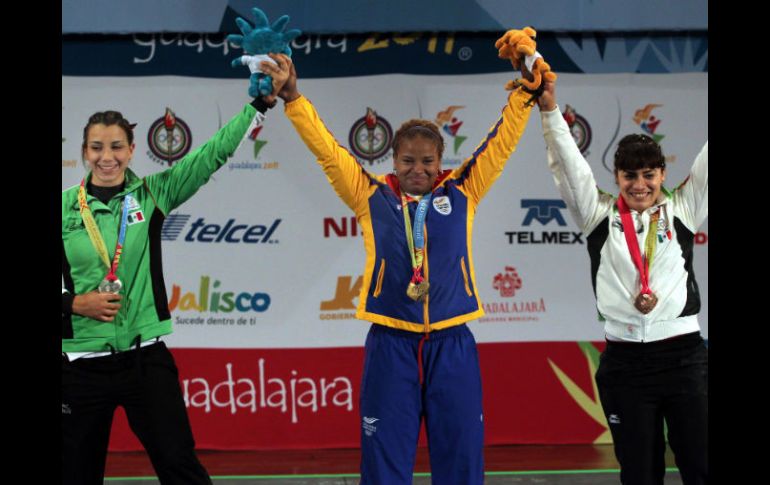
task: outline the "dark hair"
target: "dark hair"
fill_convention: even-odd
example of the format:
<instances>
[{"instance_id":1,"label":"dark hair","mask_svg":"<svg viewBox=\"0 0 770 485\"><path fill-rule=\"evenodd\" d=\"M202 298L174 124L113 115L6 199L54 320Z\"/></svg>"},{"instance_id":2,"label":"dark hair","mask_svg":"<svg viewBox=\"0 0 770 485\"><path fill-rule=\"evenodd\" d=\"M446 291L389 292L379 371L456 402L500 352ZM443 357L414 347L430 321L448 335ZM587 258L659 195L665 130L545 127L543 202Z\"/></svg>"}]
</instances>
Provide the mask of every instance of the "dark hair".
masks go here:
<instances>
[{"instance_id":1,"label":"dark hair","mask_svg":"<svg viewBox=\"0 0 770 485\"><path fill-rule=\"evenodd\" d=\"M439 160L442 157L444 149L444 141L436 125L431 120L417 119L410 119L402 124L395 134L392 144L393 156L395 157L399 149L400 143L404 140L410 140L419 136L432 141L436 144L438 152Z\"/></svg>"},{"instance_id":2,"label":"dark hair","mask_svg":"<svg viewBox=\"0 0 770 485\"><path fill-rule=\"evenodd\" d=\"M631 134L621 138L614 156L614 166L615 172L622 171L633 171L641 169L651 169L658 168L665 169L665 160L661 148L651 137L641 134Z\"/></svg>"},{"instance_id":3,"label":"dark hair","mask_svg":"<svg viewBox=\"0 0 770 485\"><path fill-rule=\"evenodd\" d=\"M129 145L133 143L134 138L133 129L137 124L130 124L128 120L124 118L120 112L108 110L110 111L98 112L90 116L88 122L84 128L83 135L83 141L82 148L86 149L88 133L91 126L97 124L102 124L106 126L118 125L126 134Z\"/></svg>"}]
</instances>

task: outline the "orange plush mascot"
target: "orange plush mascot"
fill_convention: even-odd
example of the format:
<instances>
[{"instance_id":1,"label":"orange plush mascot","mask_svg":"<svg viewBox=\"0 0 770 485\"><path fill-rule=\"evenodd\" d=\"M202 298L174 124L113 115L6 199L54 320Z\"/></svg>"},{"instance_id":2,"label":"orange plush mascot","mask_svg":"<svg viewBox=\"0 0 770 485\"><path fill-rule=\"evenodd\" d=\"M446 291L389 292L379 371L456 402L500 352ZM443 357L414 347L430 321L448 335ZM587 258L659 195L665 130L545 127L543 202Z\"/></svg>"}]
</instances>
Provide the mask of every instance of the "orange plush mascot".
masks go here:
<instances>
[{"instance_id":1,"label":"orange plush mascot","mask_svg":"<svg viewBox=\"0 0 770 485\"><path fill-rule=\"evenodd\" d=\"M515 69L520 69L522 60L534 79L516 79L508 82L505 87L508 90L512 90L521 85L534 96L528 102L533 102L542 92L544 88L544 81L552 82L557 79L557 75L551 71L550 66L536 50L536 31L529 26L521 30L512 29L508 31L496 41L495 46L498 50L499 58L509 59Z\"/></svg>"}]
</instances>

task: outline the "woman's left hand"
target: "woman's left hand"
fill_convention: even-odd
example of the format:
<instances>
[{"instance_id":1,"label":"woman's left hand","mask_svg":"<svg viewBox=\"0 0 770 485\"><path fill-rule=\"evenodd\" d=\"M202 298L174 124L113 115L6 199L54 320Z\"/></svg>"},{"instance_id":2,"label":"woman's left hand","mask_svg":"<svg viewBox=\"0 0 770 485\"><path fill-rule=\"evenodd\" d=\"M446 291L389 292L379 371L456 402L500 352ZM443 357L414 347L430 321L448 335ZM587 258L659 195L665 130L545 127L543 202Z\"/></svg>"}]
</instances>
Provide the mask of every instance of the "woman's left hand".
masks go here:
<instances>
[{"instance_id":1,"label":"woman's left hand","mask_svg":"<svg viewBox=\"0 0 770 485\"><path fill-rule=\"evenodd\" d=\"M272 103L278 96L288 102L300 96L297 90L297 78L295 69L292 60L284 54L274 54L270 53L268 56L275 60L277 64L274 64L264 61L260 64L260 68L273 79L273 92L269 95L264 97L266 102Z\"/></svg>"}]
</instances>

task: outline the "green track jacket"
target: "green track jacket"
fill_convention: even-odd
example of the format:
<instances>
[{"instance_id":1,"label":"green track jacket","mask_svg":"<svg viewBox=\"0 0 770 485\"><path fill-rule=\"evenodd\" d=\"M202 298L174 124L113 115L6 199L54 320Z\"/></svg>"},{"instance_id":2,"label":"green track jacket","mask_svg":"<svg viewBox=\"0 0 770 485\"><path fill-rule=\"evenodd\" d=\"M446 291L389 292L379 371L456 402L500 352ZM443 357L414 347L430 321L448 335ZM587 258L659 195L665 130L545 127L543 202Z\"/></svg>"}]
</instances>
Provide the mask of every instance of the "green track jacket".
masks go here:
<instances>
[{"instance_id":1,"label":"green track jacket","mask_svg":"<svg viewBox=\"0 0 770 485\"><path fill-rule=\"evenodd\" d=\"M126 169L125 189L110 200L107 206L89 194L87 200L105 243L111 260L114 253L121 221L122 202L127 194L132 194L134 202L129 206L129 218L126 236L116 276L123 282L121 308L112 322L102 322L74 314L62 316L62 352L109 351L111 347L118 351L128 350L138 335L142 341L173 332L162 269L161 252L161 230L166 216L196 193L236 150L255 116L260 124L265 117L252 106L247 105L209 140L167 170L141 178ZM78 199L78 184L62 192L62 267L63 289L74 294L83 294L96 289L108 271L92 244L80 214ZM91 181L89 172L86 182Z\"/></svg>"}]
</instances>

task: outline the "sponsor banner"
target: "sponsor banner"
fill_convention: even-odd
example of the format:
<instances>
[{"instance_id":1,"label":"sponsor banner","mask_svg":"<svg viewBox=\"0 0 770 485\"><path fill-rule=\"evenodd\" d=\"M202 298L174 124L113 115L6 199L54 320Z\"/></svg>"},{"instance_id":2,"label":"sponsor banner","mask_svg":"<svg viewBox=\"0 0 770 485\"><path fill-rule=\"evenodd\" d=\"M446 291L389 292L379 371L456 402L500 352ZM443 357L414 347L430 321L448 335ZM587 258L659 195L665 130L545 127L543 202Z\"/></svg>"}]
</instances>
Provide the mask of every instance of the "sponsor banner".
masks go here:
<instances>
[{"instance_id":1,"label":"sponsor banner","mask_svg":"<svg viewBox=\"0 0 770 485\"><path fill-rule=\"evenodd\" d=\"M190 214L172 213L165 219L161 233L161 239L165 241L175 241L182 236L181 240L186 242L215 243L276 244L278 240L271 237L281 222L280 218L266 224L245 224L231 217L225 222L213 223L202 217L191 219Z\"/></svg>"},{"instance_id":2,"label":"sponsor banner","mask_svg":"<svg viewBox=\"0 0 770 485\"><path fill-rule=\"evenodd\" d=\"M269 110L264 125L246 135L232 157L193 197L167 215L162 230L164 281L175 326L168 345L183 348L329 348L361 346L369 325L354 318L363 282L365 227L341 200L280 109ZM520 141L503 172L481 202L474 219L472 260L467 261L486 315L471 325L479 342L594 341L603 339L603 326L597 319L588 252L588 236L576 225L548 170L539 114L536 108ZM392 151L380 152L388 135L384 122L395 132L404 120L418 117L436 121L445 140L444 168L454 169L470 156L499 116L507 95L503 88L509 73L454 76L390 75L301 80L301 88L339 142L372 174L392 171ZM708 133L708 75L700 73L656 75L581 75L560 73L559 103L601 190L618 193L611 169L614 146L627 133L646 133L657 137L668 160L666 187L675 188L686 176ZM191 138L191 150L205 142L248 102L246 80L193 78L175 76L90 78L66 76L62 78L62 189L79 183L85 172L80 157L83 124L93 112L108 108L120 111L136 126L133 171L143 176L169 169L164 154L173 154ZM706 221L695 236L694 263L702 304L699 320L704 336L708 337L708 225ZM448 200L436 197L426 219L429 249L431 221L457 210ZM168 108L175 114L177 129L183 120L189 132L158 130L149 136ZM143 227L154 214L132 212L130 230ZM367 125L367 108L372 109L372 140Z\"/></svg>"},{"instance_id":3,"label":"sponsor banner","mask_svg":"<svg viewBox=\"0 0 770 485\"><path fill-rule=\"evenodd\" d=\"M362 423L358 411L360 384L364 355L363 347L320 349L172 349L180 374L180 383L198 449L261 449L358 448L361 427L382 426L386 423ZM610 437L593 382L593 377L604 342L551 342L547 343L500 343L478 344L482 372L486 445L540 443L610 443ZM128 428L123 412L116 415L110 445L112 451L141 450L141 445ZM425 444L424 432L420 444Z\"/></svg>"},{"instance_id":4,"label":"sponsor banner","mask_svg":"<svg viewBox=\"0 0 770 485\"><path fill-rule=\"evenodd\" d=\"M497 32L419 32L348 34L317 34L303 35L291 42L292 57L298 67L300 79L381 75L395 73L441 75L461 75L511 71L511 62L497 58L495 42L506 29ZM67 76L160 76L164 75L248 79L247 67L232 68L229 62L243 52L225 40L225 34L188 32L182 33L169 32L126 35L64 35L62 41L62 73ZM690 32L652 36L639 33L616 35L581 33L558 34L544 31L537 34L537 48L556 73L672 73L708 71L708 37L706 32ZM100 62L89 62L98 57Z\"/></svg>"}]
</instances>

